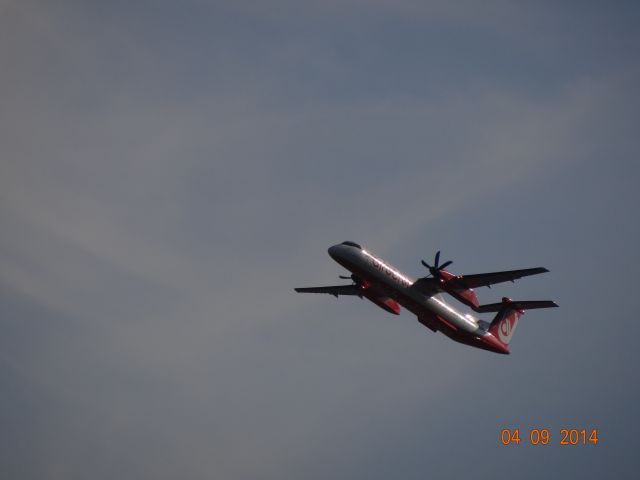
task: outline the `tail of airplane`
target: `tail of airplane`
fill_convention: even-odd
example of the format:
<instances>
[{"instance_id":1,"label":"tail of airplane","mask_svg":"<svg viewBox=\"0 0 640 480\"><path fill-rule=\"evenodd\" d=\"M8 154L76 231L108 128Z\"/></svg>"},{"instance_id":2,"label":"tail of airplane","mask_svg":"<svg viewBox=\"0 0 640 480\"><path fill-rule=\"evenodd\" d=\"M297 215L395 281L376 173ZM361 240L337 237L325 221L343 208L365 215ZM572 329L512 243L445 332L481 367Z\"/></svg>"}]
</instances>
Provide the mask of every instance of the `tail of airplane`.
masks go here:
<instances>
[{"instance_id":1,"label":"tail of airplane","mask_svg":"<svg viewBox=\"0 0 640 480\"><path fill-rule=\"evenodd\" d=\"M546 308L559 307L554 301L514 301L504 296L501 302L479 306L476 311L481 313L488 312L498 312L489 326L488 331L506 347L507 347L513 336L519 319L525 310L541 308Z\"/></svg>"}]
</instances>

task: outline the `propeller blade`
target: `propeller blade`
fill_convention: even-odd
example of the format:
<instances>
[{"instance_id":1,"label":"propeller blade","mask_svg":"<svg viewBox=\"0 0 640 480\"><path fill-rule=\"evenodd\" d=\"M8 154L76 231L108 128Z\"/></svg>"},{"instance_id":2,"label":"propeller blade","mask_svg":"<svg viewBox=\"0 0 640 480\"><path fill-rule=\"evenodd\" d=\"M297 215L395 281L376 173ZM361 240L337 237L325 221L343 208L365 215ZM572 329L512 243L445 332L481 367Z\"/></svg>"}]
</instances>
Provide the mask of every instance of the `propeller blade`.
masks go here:
<instances>
[{"instance_id":1,"label":"propeller blade","mask_svg":"<svg viewBox=\"0 0 640 480\"><path fill-rule=\"evenodd\" d=\"M449 265L453 263L452 261L448 261L446 262L439 267L438 270L442 270Z\"/></svg>"},{"instance_id":2,"label":"propeller blade","mask_svg":"<svg viewBox=\"0 0 640 480\"><path fill-rule=\"evenodd\" d=\"M439 264L440 254L442 252L438 251L437 252L435 256L434 264L434 268L436 268L437 269Z\"/></svg>"},{"instance_id":3,"label":"propeller blade","mask_svg":"<svg viewBox=\"0 0 640 480\"><path fill-rule=\"evenodd\" d=\"M426 267L428 269L432 268L423 260L421 260L422 265Z\"/></svg>"},{"instance_id":4,"label":"propeller blade","mask_svg":"<svg viewBox=\"0 0 640 480\"><path fill-rule=\"evenodd\" d=\"M340 280L341 279L346 279L344 280L351 279L353 278L351 276L347 276L339 275Z\"/></svg>"}]
</instances>

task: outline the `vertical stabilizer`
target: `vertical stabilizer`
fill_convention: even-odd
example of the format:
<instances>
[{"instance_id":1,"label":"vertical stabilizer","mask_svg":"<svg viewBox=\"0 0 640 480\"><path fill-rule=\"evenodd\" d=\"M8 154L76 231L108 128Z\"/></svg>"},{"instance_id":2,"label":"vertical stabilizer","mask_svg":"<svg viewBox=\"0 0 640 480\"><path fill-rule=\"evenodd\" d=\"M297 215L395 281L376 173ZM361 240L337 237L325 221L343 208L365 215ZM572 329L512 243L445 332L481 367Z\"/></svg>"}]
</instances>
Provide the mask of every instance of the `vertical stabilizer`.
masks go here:
<instances>
[{"instance_id":1,"label":"vertical stabilizer","mask_svg":"<svg viewBox=\"0 0 640 480\"><path fill-rule=\"evenodd\" d=\"M518 321L521 315L524 314L524 310L520 309L509 298L505 297L502 300L502 306L491 323L488 331L506 347L510 342L517 326Z\"/></svg>"}]
</instances>

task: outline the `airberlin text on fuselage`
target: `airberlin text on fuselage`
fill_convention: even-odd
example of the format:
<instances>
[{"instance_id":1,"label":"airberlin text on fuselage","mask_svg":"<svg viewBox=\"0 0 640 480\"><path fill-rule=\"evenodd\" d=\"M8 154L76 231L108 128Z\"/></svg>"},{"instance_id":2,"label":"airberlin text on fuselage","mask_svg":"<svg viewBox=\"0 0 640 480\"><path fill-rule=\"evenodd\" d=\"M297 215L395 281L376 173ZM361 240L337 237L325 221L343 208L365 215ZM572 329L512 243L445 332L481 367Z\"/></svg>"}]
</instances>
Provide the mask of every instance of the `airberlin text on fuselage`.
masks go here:
<instances>
[{"instance_id":1,"label":"airberlin text on fuselage","mask_svg":"<svg viewBox=\"0 0 640 480\"><path fill-rule=\"evenodd\" d=\"M384 274L392 280L407 288L411 286L411 282L405 277L368 252L362 249L362 253L369 258L370 264L374 270L378 271Z\"/></svg>"}]
</instances>

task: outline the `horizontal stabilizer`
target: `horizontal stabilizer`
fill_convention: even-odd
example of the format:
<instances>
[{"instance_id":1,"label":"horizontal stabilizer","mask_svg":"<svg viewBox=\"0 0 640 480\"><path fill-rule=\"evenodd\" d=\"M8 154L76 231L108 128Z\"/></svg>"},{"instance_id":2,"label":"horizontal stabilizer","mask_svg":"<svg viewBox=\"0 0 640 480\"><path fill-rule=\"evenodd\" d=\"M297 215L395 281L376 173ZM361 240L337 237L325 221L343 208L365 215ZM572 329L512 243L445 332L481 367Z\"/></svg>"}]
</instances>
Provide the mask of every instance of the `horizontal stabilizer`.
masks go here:
<instances>
[{"instance_id":1,"label":"horizontal stabilizer","mask_svg":"<svg viewBox=\"0 0 640 480\"><path fill-rule=\"evenodd\" d=\"M499 311L508 305L512 310L526 310L544 308L548 308L559 307L554 301L515 301L511 300L506 303L504 302L482 305L474 309L479 313L495 312Z\"/></svg>"}]
</instances>

